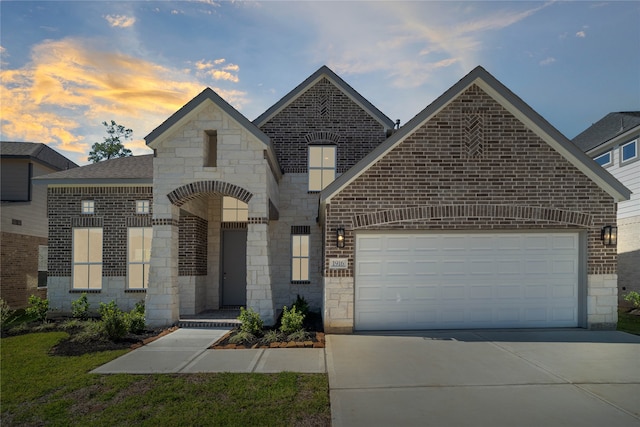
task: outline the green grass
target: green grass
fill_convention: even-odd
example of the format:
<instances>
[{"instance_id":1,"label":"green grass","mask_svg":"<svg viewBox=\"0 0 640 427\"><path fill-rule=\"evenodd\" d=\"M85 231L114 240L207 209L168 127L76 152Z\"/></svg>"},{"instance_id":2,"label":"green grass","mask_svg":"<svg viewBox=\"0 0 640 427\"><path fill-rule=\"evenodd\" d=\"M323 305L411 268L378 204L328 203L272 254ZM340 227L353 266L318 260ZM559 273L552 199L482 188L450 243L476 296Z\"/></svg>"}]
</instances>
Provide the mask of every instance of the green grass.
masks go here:
<instances>
[{"instance_id":1,"label":"green grass","mask_svg":"<svg viewBox=\"0 0 640 427\"><path fill-rule=\"evenodd\" d=\"M618 321L617 330L633 334L640 335L640 316L634 315L628 313L629 309L627 308L620 308L618 311Z\"/></svg>"},{"instance_id":2,"label":"green grass","mask_svg":"<svg viewBox=\"0 0 640 427\"><path fill-rule=\"evenodd\" d=\"M129 375L94 375L87 372L126 352L126 350L110 351L72 357L49 356L48 350L67 335L63 332L29 334L1 339L0 380L0 397L2 426L47 425L57 426L82 425L103 426L126 425L157 426L162 425L183 426L212 425L330 425L330 414L327 376L323 374L231 374Z\"/></svg>"}]
</instances>

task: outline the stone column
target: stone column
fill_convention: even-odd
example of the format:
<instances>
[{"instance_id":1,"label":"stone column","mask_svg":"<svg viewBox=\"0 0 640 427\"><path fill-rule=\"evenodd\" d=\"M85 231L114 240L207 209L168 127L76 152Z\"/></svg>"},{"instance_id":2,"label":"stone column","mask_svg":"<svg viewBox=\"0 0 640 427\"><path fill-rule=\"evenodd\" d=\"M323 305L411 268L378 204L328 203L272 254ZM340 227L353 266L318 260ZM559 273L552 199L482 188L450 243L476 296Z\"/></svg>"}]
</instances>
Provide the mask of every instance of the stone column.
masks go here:
<instances>
[{"instance_id":1,"label":"stone column","mask_svg":"<svg viewBox=\"0 0 640 427\"><path fill-rule=\"evenodd\" d=\"M179 319L178 257L179 227L179 208L171 205L170 214L153 219L153 237L150 264L149 283L146 296L146 323L151 327L163 327L175 324Z\"/></svg>"},{"instance_id":2,"label":"stone column","mask_svg":"<svg viewBox=\"0 0 640 427\"><path fill-rule=\"evenodd\" d=\"M271 276L269 260L268 241L268 225L261 223L249 223L247 237L247 306L259 313L266 326L272 326L275 322L275 316L271 284Z\"/></svg>"}]
</instances>

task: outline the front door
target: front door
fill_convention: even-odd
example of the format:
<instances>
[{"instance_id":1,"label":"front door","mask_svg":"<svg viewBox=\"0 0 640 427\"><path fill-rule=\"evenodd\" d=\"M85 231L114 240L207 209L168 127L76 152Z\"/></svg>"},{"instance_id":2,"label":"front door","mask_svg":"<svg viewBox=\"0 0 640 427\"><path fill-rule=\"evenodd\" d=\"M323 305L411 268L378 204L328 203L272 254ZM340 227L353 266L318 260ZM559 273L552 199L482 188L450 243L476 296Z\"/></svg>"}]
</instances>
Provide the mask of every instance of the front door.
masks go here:
<instances>
[{"instance_id":1,"label":"front door","mask_svg":"<svg viewBox=\"0 0 640 427\"><path fill-rule=\"evenodd\" d=\"M222 306L242 306L246 305L246 250L247 230L223 230L223 249L222 256L223 260L222 277Z\"/></svg>"}]
</instances>

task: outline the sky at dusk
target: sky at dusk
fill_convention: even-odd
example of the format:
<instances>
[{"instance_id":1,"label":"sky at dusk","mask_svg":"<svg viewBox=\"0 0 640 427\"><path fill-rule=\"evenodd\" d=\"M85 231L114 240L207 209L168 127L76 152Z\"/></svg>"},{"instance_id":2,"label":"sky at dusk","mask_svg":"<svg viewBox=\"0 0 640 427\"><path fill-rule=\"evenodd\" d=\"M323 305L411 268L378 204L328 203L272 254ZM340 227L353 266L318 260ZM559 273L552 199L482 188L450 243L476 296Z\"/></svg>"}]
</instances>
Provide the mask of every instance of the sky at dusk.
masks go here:
<instances>
[{"instance_id":1,"label":"sky at dusk","mask_svg":"<svg viewBox=\"0 0 640 427\"><path fill-rule=\"evenodd\" d=\"M210 87L252 121L324 64L329 67L391 119L405 123L479 64L485 68L570 139L611 111L640 110L640 1L584 2L471 1L467 2L401 1L227 1L197 0L176 2L166 1L0 1L1 115L1 140L43 142L80 164L86 164L91 145L106 136L102 122L113 120L133 130L134 141L125 144L136 154L149 154L142 138L205 88Z\"/></svg>"}]
</instances>

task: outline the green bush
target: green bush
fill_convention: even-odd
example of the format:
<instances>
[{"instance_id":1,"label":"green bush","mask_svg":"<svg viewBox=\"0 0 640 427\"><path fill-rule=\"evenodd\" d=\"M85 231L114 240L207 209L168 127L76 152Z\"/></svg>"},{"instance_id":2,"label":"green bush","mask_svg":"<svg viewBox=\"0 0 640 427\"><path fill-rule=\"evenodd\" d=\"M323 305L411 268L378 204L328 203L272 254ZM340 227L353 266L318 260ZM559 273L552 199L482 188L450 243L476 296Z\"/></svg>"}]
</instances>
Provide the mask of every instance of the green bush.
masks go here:
<instances>
[{"instance_id":1,"label":"green bush","mask_svg":"<svg viewBox=\"0 0 640 427\"><path fill-rule=\"evenodd\" d=\"M3 327L7 326L7 321L13 316L14 312L14 310L12 310L8 304L4 299L0 299L0 327L5 328Z\"/></svg>"},{"instance_id":2,"label":"green bush","mask_svg":"<svg viewBox=\"0 0 640 427\"><path fill-rule=\"evenodd\" d=\"M136 303L134 308L132 311L142 315L143 317L145 314L145 301L143 300L141 300Z\"/></svg>"},{"instance_id":3,"label":"green bush","mask_svg":"<svg viewBox=\"0 0 640 427\"><path fill-rule=\"evenodd\" d=\"M139 334L145 331L146 327L145 319L144 314L141 314L134 309L128 313L124 313L125 321L127 326L127 330L131 333L135 334Z\"/></svg>"},{"instance_id":4,"label":"green bush","mask_svg":"<svg viewBox=\"0 0 640 427\"><path fill-rule=\"evenodd\" d=\"M83 320L87 320L89 316L89 309L90 303L89 305L87 294L83 292L79 298L71 303L72 307L72 317L78 319Z\"/></svg>"},{"instance_id":5,"label":"green bush","mask_svg":"<svg viewBox=\"0 0 640 427\"><path fill-rule=\"evenodd\" d=\"M634 308L640 308L640 293L639 293L635 291L631 291L624 296L624 300L631 303L632 304Z\"/></svg>"},{"instance_id":6,"label":"green bush","mask_svg":"<svg viewBox=\"0 0 640 427\"><path fill-rule=\"evenodd\" d=\"M267 344L280 341L284 338L283 334L276 330L268 330L264 335L262 339L263 342Z\"/></svg>"},{"instance_id":7,"label":"green bush","mask_svg":"<svg viewBox=\"0 0 640 427\"><path fill-rule=\"evenodd\" d=\"M294 305L290 310L284 305L281 321L280 331L285 334L289 335L302 329L305 316L301 313L297 311L296 307Z\"/></svg>"},{"instance_id":8,"label":"green bush","mask_svg":"<svg viewBox=\"0 0 640 427\"><path fill-rule=\"evenodd\" d=\"M229 343L234 344L238 344L249 343L256 339L255 335L245 331L240 331L229 339Z\"/></svg>"},{"instance_id":9,"label":"green bush","mask_svg":"<svg viewBox=\"0 0 640 427\"><path fill-rule=\"evenodd\" d=\"M308 303L304 297L302 297L298 294L295 302L293 303L292 308L296 308L296 310L304 316L306 316L307 315L309 311L309 307Z\"/></svg>"},{"instance_id":10,"label":"green bush","mask_svg":"<svg viewBox=\"0 0 640 427\"><path fill-rule=\"evenodd\" d=\"M249 333L253 335L261 335L263 327L263 321L258 313L251 308L247 310L243 307L241 307L241 312L237 319L241 322L241 331Z\"/></svg>"},{"instance_id":11,"label":"green bush","mask_svg":"<svg viewBox=\"0 0 640 427\"><path fill-rule=\"evenodd\" d=\"M310 334L305 331L301 329L287 336L287 341L298 341L298 342L302 341L306 341L310 338Z\"/></svg>"},{"instance_id":12,"label":"green bush","mask_svg":"<svg viewBox=\"0 0 640 427\"><path fill-rule=\"evenodd\" d=\"M98 341L106 341L107 337L104 326L102 321L89 321L83 322L84 326L81 331L77 333L72 335L71 341L75 342L84 343L88 343Z\"/></svg>"},{"instance_id":13,"label":"green bush","mask_svg":"<svg viewBox=\"0 0 640 427\"><path fill-rule=\"evenodd\" d=\"M101 324L104 331L108 338L114 341L123 338L127 332L127 324L125 316L121 310L117 306L116 302L112 300L109 304L100 303L99 313L101 317Z\"/></svg>"},{"instance_id":14,"label":"green bush","mask_svg":"<svg viewBox=\"0 0 640 427\"><path fill-rule=\"evenodd\" d=\"M47 299L43 299L37 296L31 295L28 300L29 305L26 309L25 312L28 316L33 317L34 320L42 321L43 323L46 322L48 310L49 310L49 302Z\"/></svg>"}]
</instances>

